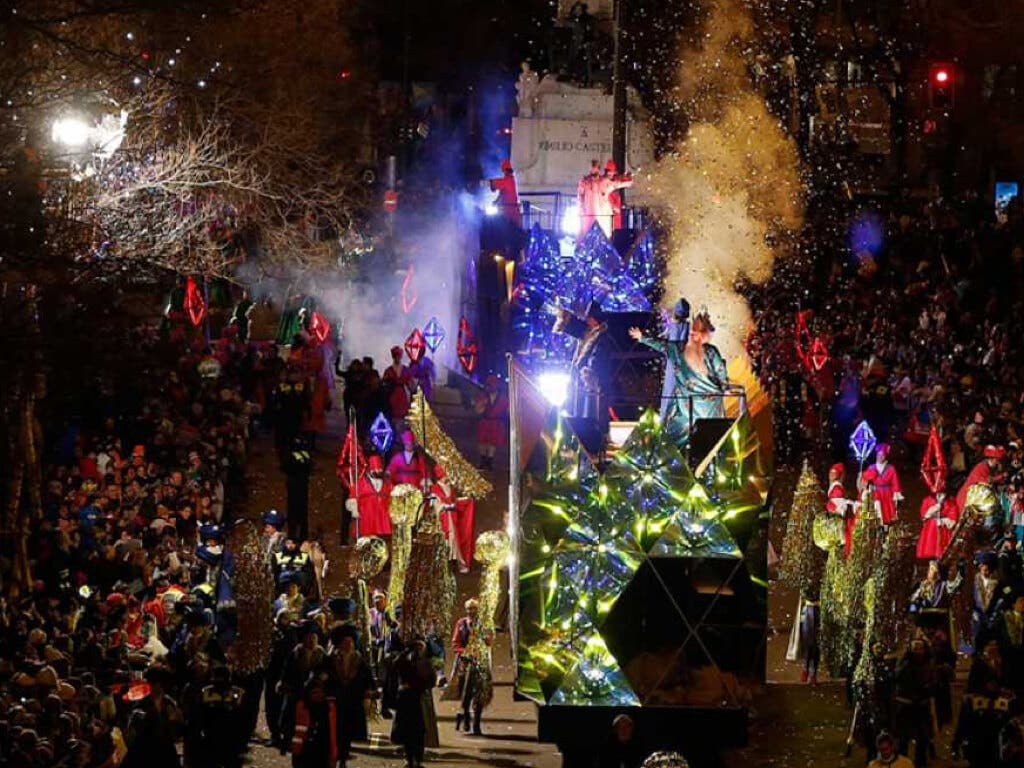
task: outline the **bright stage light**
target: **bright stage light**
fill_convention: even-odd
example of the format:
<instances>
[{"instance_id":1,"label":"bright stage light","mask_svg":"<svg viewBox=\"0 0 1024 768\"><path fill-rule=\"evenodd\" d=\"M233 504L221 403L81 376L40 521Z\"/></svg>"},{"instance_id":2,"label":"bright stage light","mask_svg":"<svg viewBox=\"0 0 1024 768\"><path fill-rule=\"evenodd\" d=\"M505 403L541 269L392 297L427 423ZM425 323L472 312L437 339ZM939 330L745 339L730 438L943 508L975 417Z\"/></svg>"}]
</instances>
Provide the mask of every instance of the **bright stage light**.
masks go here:
<instances>
[{"instance_id":1,"label":"bright stage light","mask_svg":"<svg viewBox=\"0 0 1024 768\"><path fill-rule=\"evenodd\" d=\"M560 372L550 372L540 374L537 379L539 388L541 393L550 404L560 408L567 401L570 378L568 374Z\"/></svg>"},{"instance_id":2,"label":"bright stage light","mask_svg":"<svg viewBox=\"0 0 1024 768\"><path fill-rule=\"evenodd\" d=\"M572 204L567 207L562 216L561 227L563 234L572 236L576 236L579 232L580 220L580 211L578 205Z\"/></svg>"},{"instance_id":3,"label":"bright stage light","mask_svg":"<svg viewBox=\"0 0 1024 768\"><path fill-rule=\"evenodd\" d=\"M498 214L499 210L496 204L492 203L487 203L484 208L484 212L486 216L494 216Z\"/></svg>"},{"instance_id":4,"label":"bright stage light","mask_svg":"<svg viewBox=\"0 0 1024 768\"><path fill-rule=\"evenodd\" d=\"M70 147L80 147L87 143L91 134L91 127L82 120L74 117L69 117L56 120L52 123L51 136L54 142Z\"/></svg>"}]
</instances>

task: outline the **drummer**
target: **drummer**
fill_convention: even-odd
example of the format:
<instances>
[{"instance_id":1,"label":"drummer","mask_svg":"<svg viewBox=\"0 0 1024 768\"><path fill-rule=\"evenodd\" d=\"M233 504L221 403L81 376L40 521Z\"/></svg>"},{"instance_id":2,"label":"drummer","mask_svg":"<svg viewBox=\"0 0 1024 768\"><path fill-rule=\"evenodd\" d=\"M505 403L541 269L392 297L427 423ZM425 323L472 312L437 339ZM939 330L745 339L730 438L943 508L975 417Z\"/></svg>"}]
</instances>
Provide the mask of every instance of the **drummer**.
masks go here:
<instances>
[{"instance_id":1,"label":"drummer","mask_svg":"<svg viewBox=\"0 0 1024 768\"><path fill-rule=\"evenodd\" d=\"M844 467L842 463L836 463L829 470L829 485L827 493L826 513L837 516L844 521L843 526L844 556L848 558L851 550L853 533L857 519L856 510L857 504L851 499L847 498L843 484L844 473Z\"/></svg>"}]
</instances>

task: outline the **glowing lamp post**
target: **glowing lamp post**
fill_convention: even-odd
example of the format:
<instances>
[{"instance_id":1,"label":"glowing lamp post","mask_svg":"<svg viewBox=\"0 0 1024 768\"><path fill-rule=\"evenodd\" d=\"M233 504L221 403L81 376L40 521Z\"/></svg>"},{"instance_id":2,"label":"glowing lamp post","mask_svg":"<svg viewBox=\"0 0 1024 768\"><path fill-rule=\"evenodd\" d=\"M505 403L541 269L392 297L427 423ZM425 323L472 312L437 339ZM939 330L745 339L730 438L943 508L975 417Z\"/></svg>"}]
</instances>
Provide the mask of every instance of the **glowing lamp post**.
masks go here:
<instances>
[{"instance_id":1,"label":"glowing lamp post","mask_svg":"<svg viewBox=\"0 0 1024 768\"><path fill-rule=\"evenodd\" d=\"M76 117L65 117L53 121L51 128L51 139L56 143L71 149L79 149L83 147L89 142L92 135L92 128L83 120Z\"/></svg>"}]
</instances>

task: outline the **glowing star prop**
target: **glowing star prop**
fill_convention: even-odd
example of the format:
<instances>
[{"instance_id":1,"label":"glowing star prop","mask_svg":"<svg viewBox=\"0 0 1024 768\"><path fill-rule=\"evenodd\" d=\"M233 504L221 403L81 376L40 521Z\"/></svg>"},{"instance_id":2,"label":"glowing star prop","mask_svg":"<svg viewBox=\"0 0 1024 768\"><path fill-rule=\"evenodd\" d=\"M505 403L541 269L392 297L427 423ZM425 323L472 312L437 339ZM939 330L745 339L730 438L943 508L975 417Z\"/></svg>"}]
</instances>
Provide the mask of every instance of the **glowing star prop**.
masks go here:
<instances>
[{"instance_id":1,"label":"glowing star prop","mask_svg":"<svg viewBox=\"0 0 1024 768\"><path fill-rule=\"evenodd\" d=\"M933 425L930 431L925 453L921 465L921 473L926 485L932 493L937 493L944 485L947 472L947 465L942 451L941 442L937 427Z\"/></svg>"},{"instance_id":2,"label":"glowing star prop","mask_svg":"<svg viewBox=\"0 0 1024 768\"><path fill-rule=\"evenodd\" d=\"M867 421L865 420L858 425L851 436L849 444L852 452L859 462L862 464L869 458L877 445L877 441L874 433Z\"/></svg>"},{"instance_id":3,"label":"glowing star prop","mask_svg":"<svg viewBox=\"0 0 1024 768\"><path fill-rule=\"evenodd\" d=\"M519 642L517 690L542 703L583 705L640 705L648 695L625 671L630 652L620 643L623 618L630 615L635 602L623 597L644 582L661 558L723 558L741 561L742 555L725 523L736 509L715 499L693 477L679 451L654 412L645 413L601 476L582 449L570 422L553 412L530 461L535 468L531 500L521 519L518 619ZM682 624L691 625L678 606ZM655 589L670 589L659 581ZM731 442L725 451L736 452Z\"/></svg>"},{"instance_id":4,"label":"glowing star prop","mask_svg":"<svg viewBox=\"0 0 1024 768\"><path fill-rule=\"evenodd\" d=\"M409 358L413 363L417 363L422 357L426 346L422 332L416 327L406 339L404 345L405 350Z\"/></svg>"},{"instance_id":5,"label":"glowing star prop","mask_svg":"<svg viewBox=\"0 0 1024 768\"><path fill-rule=\"evenodd\" d=\"M478 347L475 336L466 317L460 318L457 346L457 352L460 363L467 374L472 374L476 368L478 356Z\"/></svg>"},{"instance_id":6,"label":"glowing star prop","mask_svg":"<svg viewBox=\"0 0 1024 768\"><path fill-rule=\"evenodd\" d=\"M444 330L436 317L432 317L425 326L423 332L423 339L432 354L436 353L446 335Z\"/></svg>"},{"instance_id":7,"label":"glowing star prop","mask_svg":"<svg viewBox=\"0 0 1024 768\"><path fill-rule=\"evenodd\" d=\"M330 324L323 315L318 312L314 311L310 319L309 330L312 337L320 344L324 343L328 336L331 328Z\"/></svg>"},{"instance_id":8,"label":"glowing star prop","mask_svg":"<svg viewBox=\"0 0 1024 768\"><path fill-rule=\"evenodd\" d=\"M198 327L202 322L206 314L206 302L194 278L188 277L186 281L185 293L183 305L189 319L193 326Z\"/></svg>"},{"instance_id":9,"label":"glowing star prop","mask_svg":"<svg viewBox=\"0 0 1024 768\"><path fill-rule=\"evenodd\" d=\"M371 440L380 453L385 453L392 443L394 436L394 430L385 415L381 412L377 416L371 425L369 432Z\"/></svg>"},{"instance_id":10,"label":"glowing star prop","mask_svg":"<svg viewBox=\"0 0 1024 768\"><path fill-rule=\"evenodd\" d=\"M413 282L415 271L414 266L410 265L407 270L402 284L401 293L402 306L404 314L409 314L418 300L418 293Z\"/></svg>"}]
</instances>

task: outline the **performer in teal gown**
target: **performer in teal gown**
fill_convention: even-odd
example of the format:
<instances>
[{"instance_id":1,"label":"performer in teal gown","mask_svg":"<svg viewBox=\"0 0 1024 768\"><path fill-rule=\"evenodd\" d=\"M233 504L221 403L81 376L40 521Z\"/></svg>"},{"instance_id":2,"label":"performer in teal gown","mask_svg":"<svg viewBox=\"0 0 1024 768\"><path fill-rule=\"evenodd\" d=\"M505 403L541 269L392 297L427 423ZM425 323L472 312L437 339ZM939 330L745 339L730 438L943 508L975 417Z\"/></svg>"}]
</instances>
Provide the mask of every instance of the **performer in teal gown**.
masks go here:
<instances>
[{"instance_id":1,"label":"performer in teal gown","mask_svg":"<svg viewBox=\"0 0 1024 768\"><path fill-rule=\"evenodd\" d=\"M706 312L702 312L693 319L688 341L672 341L647 337L637 328L630 328L630 337L665 355L671 365L669 369L674 377L671 396L665 417L666 430L681 448L688 442L692 426L697 420L705 418L719 418L724 416L724 394L728 391L729 385L725 360L718 349L710 343L714 328Z\"/></svg>"}]
</instances>

